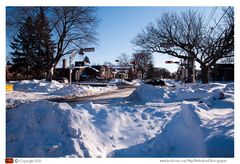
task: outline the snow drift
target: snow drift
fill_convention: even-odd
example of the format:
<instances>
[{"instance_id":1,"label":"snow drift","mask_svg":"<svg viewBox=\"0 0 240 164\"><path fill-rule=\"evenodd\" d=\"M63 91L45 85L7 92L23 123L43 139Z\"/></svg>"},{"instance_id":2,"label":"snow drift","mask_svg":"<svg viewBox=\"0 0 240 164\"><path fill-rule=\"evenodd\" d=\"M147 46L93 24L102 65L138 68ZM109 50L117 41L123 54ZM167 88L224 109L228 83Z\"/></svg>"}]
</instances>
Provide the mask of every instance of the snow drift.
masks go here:
<instances>
[{"instance_id":1,"label":"snow drift","mask_svg":"<svg viewBox=\"0 0 240 164\"><path fill-rule=\"evenodd\" d=\"M214 115L214 112L204 110L203 108L209 108L201 103L199 107L195 105L185 102L181 104L181 112L165 126L161 133L154 138L145 142L141 144L137 145L124 149L116 150L108 154L109 157L234 157L234 149L233 126L233 113L229 112L227 117L222 120L226 126L216 125L218 124L213 123L220 118L218 114ZM211 117L209 120L209 116Z\"/></svg>"},{"instance_id":2,"label":"snow drift","mask_svg":"<svg viewBox=\"0 0 240 164\"><path fill-rule=\"evenodd\" d=\"M117 89L117 87L113 86L101 87L97 87L78 85L72 85L59 83L56 81L49 82L45 80L24 80L22 81L11 81L10 83L14 84L14 91L12 92L7 92L6 95L7 99L6 97L7 108L11 108L16 107L23 103L30 101L33 101L43 99L52 99L61 97L66 98L72 97L72 96L76 97L80 97L97 95L108 92L113 91Z\"/></svg>"},{"instance_id":3,"label":"snow drift","mask_svg":"<svg viewBox=\"0 0 240 164\"><path fill-rule=\"evenodd\" d=\"M147 84L142 84L144 85L141 85L137 88L133 92L127 99L131 101L138 101L143 102L152 101L158 99L160 99L164 97L164 89L162 88L155 87L151 85Z\"/></svg>"},{"instance_id":4,"label":"snow drift","mask_svg":"<svg viewBox=\"0 0 240 164\"><path fill-rule=\"evenodd\" d=\"M93 87L89 86L77 85L72 84L72 85L67 84L63 84L53 80L52 82L49 82L45 80L22 80L24 81L20 81L10 82L14 84L14 90L17 91L35 92L39 92L46 93L50 95L65 96L70 96L74 95L75 96L84 96L97 94L111 91L112 90L116 89L117 88L113 86L101 87Z\"/></svg>"},{"instance_id":5,"label":"snow drift","mask_svg":"<svg viewBox=\"0 0 240 164\"><path fill-rule=\"evenodd\" d=\"M123 79L121 79L115 78L117 79L113 79L109 81L109 84L114 84L118 86L132 86L136 87L140 86L143 82L137 79L135 80L133 80L130 82Z\"/></svg>"},{"instance_id":6,"label":"snow drift","mask_svg":"<svg viewBox=\"0 0 240 164\"><path fill-rule=\"evenodd\" d=\"M7 135L6 140L7 156L12 157L116 157L234 157L234 83L226 84L213 83L208 85L197 84L193 85L188 88L177 86L177 90L155 87L150 85L144 84L138 87L130 96L125 99L110 101L106 104L96 104L92 102L85 102L77 104L56 103L40 100L33 102L26 102L18 107L6 111L7 115L6 129ZM190 98L192 93L198 100L181 101L182 95Z\"/></svg>"},{"instance_id":7,"label":"snow drift","mask_svg":"<svg viewBox=\"0 0 240 164\"><path fill-rule=\"evenodd\" d=\"M73 110L68 104L64 103L52 103L44 100L40 100L40 101L29 103L24 104L15 109L7 110L7 155L9 157L67 157L65 156L74 157L88 157L101 155L101 148L98 148L99 150L92 148L91 145L96 145L95 148L99 146L95 139L88 136L86 138L86 135L90 129L91 130L92 125L88 123L87 119L87 115L81 114L79 113L80 111Z\"/></svg>"},{"instance_id":8,"label":"snow drift","mask_svg":"<svg viewBox=\"0 0 240 164\"><path fill-rule=\"evenodd\" d=\"M213 96L219 93L219 92L223 92L223 89L225 89L225 84L217 83L211 83L209 84L198 84L186 86L178 86L175 91L171 91L168 93L168 97L169 95L170 99L173 99L178 101L187 100L196 100L204 98L211 96ZM232 91L232 85L229 84L229 86L227 88Z\"/></svg>"}]
</instances>

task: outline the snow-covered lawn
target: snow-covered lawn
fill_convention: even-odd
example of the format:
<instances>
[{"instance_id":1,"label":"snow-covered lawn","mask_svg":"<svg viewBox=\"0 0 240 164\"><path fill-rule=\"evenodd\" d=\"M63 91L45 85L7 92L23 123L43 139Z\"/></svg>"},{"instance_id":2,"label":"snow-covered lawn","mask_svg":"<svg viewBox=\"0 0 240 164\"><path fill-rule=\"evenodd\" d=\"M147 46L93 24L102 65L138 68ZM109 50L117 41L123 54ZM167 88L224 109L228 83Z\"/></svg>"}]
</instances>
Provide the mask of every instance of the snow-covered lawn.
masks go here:
<instances>
[{"instance_id":1,"label":"snow-covered lawn","mask_svg":"<svg viewBox=\"0 0 240 164\"><path fill-rule=\"evenodd\" d=\"M92 102L81 103L73 105L65 103L56 103L43 100L29 101L13 109L7 110L7 142L7 157L22 157L234 157L234 83L223 84L221 83L211 83L207 85L199 84L182 87L179 84L175 90L166 87L162 88L144 84L140 86L129 96L120 100L112 101L108 104L95 104Z\"/></svg>"}]
</instances>

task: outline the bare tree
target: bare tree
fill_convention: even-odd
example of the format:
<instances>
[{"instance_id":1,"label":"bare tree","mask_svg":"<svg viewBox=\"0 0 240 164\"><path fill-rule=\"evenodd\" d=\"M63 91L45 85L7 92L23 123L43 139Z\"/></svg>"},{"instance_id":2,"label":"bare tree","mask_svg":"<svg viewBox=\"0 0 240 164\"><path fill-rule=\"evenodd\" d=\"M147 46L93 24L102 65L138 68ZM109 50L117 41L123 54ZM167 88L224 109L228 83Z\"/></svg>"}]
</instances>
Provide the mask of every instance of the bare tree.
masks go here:
<instances>
[{"instance_id":1,"label":"bare tree","mask_svg":"<svg viewBox=\"0 0 240 164\"><path fill-rule=\"evenodd\" d=\"M53 29L56 34L57 38L56 41L57 45L55 57L52 63L51 68L49 71L49 77L51 80L53 73L53 71L61 58L62 57L67 54L71 53L73 50L81 48L85 45L90 43L90 44L94 43L95 44L97 39L96 37L96 33L95 29L98 23L97 19L95 15L96 8L90 7L55 7L53 10L52 16L57 19L56 20L53 24Z\"/></svg>"},{"instance_id":2,"label":"bare tree","mask_svg":"<svg viewBox=\"0 0 240 164\"><path fill-rule=\"evenodd\" d=\"M148 72L149 68L152 68L149 66L153 66L153 58L151 54L144 52L139 52L141 53L136 53L132 55L132 61L134 62L135 72L136 73L141 73L142 77L141 76L142 80L144 79L144 75Z\"/></svg>"},{"instance_id":3,"label":"bare tree","mask_svg":"<svg viewBox=\"0 0 240 164\"><path fill-rule=\"evenodd\" d=\"M121 68L127 67L129 68L128 71L129 69L128 73L128 77L129 79L133 79L133 78L135 75L133 71L133 67L131 63L131 57L128 55L124 53L123 53L119 55L115 61L116 61Z\"/></svg>"},{"instance_id":4,"label":"bare tree","mask_svg":"<svg viewBox=\"0 0 240 164\"><path fill-rule=\"evenodd\" d=\"M58 63L61 58L65 55L69 54L75 50L76 50L90 44L96 44L97 38L96 39L97 34L95 30L99 22L96 16L96 8L92 7L48 7L43 9L47 14L51 28L51 32L53 33L54 42L56 43L56 48L53 60L51 61L51 65L48 71L48 79L51 80L53 75L54 70ZM23 17L30 14L34 15L36 10L40 7L20 7L18 8L9 8L7 14L10 14L8 18L7 25L10 30L10 27L16 27L21 21ZM11 18L11 10L17 10L24 15L14 18L13 15Z\"/></svg>"},{"instance_id":5,"label":"bare tree","mask_svg":"<svg viewBox=\"0 0 240 164\"><path fill-rule=\"evenodd\" d=\"M131 63L131 57L128 55L124 53L123 53L118 56L116 61L118 62L119 66L124 67L131 67L130 61Z\"/></svg>"},{"instance_id":6,"label":"bare tree","mask_svg":"<svg viewBox=\"0 0 240 164\"><path fill-rule=\"evenodd\" d=\"M222 19L224 26L220 26L220 22L216 27L205 27L203 16L195 11L191 10L180 14L172 13L165 13L157 20L156 24L151 23L140 33L138 34L132 42L134 45L140 47L141 49L151 53L157 52L158 53L164 53L176 57L190 60L195 59L201 66L203 76L202 79L203 83L208 83L208 72L210 67L222 58L231 56L233 50L234 40L233 33L234 35L234 29L233 8L229 7L229 8L223 11L223 17L226 19ZM218 32L216 29L216 32L214 28L218 29Z\"/></svg>"},{"instance_id":7,"label":"bare tree","mask_svg":"<svg viewBox=\"0 0 240 164\"><path fill-rule=\"evenodd\" d=\"M113 67L115 65L113 63L105 61L103 65L105 65L109 67Z\"/></svg>"}]
</instances>

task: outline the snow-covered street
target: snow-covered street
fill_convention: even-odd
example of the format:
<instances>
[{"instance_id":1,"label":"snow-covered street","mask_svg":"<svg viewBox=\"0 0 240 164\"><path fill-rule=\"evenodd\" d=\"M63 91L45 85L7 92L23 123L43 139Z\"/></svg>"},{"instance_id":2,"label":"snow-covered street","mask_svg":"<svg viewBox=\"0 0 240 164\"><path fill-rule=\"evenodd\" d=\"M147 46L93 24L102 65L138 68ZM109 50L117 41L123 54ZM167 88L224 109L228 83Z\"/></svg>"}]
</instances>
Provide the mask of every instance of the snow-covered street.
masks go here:
<instances>
[{"instance_id":1,"label":"snow-covered street","mask_svg":"<svg viewBox=\"0 0 240 164\"><path fill-rule=\"evenodd\" d=\"M157 87L150 85L142 84L135 89L128 89L117 92L115 87L97 88L92 88L91 91L106 93L112 91L112 93L105 96L96 97L78 102L64 103L51 102L35 96L39 94L43 96L59 95L61 86L56 88L57 84L49 84L44 82L40 82L46 89L39 89L40 85L38 81L37 87L27 87L23 90L24 83L17 85L25 96L25 100L22 96L18 97L15 93L7 93L7 103L12 103L12 108L18 101L22 102L14 108L7 110L7 142L7 157L14 157L234 157L234 83L221 83L199 84L184 86L169 80L166 84L174 84L176 88L164 87ZM68 92L64 89L65 93L80 93L80 91L72 90ZM89 95L88 91L90 87L82 93Z\"/></svg>"}]
</instances>

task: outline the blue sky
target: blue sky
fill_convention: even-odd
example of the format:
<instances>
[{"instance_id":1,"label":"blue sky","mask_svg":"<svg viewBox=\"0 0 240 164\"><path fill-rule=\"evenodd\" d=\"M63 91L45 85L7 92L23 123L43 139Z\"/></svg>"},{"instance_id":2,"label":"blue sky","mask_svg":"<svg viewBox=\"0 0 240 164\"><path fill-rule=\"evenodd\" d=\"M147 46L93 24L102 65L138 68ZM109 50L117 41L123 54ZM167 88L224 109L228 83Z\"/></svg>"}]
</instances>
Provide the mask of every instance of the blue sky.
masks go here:
<instances>
[{"instance_id":1,"label":"blue sky","mask_svg":"<svg viewBox=\"0 0 240 164\"><path fill-rule=\"evenodd\" d=\"M130 42L148 23L153 22L164 12L170 12L174 11L178 12L185 11L192 7L98 7L98 17L102 20L98 28L99 38L99 46L97 47L95 52L87 53L86 54L90 59L91 63L98 64L102 64L106 61L114 63L114 60L122 53L130 55L134 53L136 48ZM171 64L165 64L165 60L179 60L174 58L167 55L159 54L154 54L154 63L156 67L163 67L168 69L172 72L177 71L177 65ZM197 9L203 12L207 18L213 8L210 7L202 7L200 8L194 7L194 9ZM222 11L218 7L218 12ZM216 17L219 14L215 14ZM214 19L210 20L213 21Z\"/></svg>"},{"instance_id":2,"label":"blue sky","mask_svg":"<svg viewBox=\"0 0 240 164\"><path fill-rule=\"evenodd\" d=\"M115 63L115 59L121 54L124 53L131 56L135 51L136 47L131 44L131 40L145 27L148 23L155 22L156 18L160 17L162 13L167 12L183 12L190 8L198 10L203 13L207 21L208 18L213 8L214 7L97 7L97 15L101 22L97 29L99 41L99 45L95 48L95 52L84 53L89 57L92 64L102 64L106 61L108 62ZM153 54L154 58L154 63L156 67L162 67L166 68L172 72L176 71L178 66L174 64L165 64L165 60L179 60L170 56L161 54ZM221 13L221 7L218 7L213 18L211 18L211 23L215 20L219 19L219 13ZM79 61L79 56L74 59ZM59 61L60 65L63 62ZM9 50L9 48L6 49Z\"/></svg>"}]
</instances>

